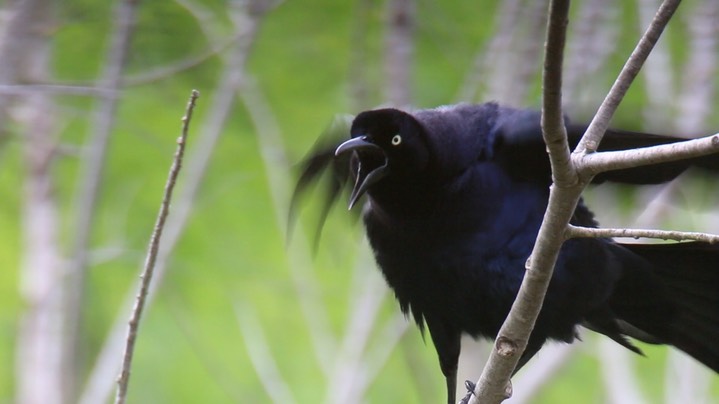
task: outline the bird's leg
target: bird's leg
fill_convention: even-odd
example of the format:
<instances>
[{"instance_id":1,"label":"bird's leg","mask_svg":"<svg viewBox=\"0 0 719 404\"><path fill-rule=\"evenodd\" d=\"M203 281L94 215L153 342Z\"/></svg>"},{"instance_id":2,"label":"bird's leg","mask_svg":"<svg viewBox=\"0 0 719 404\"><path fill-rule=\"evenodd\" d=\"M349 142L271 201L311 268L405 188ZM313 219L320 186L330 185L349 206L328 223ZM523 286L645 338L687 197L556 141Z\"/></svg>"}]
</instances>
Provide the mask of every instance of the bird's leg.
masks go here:
<instances>
[{"instance_id":1,"label":"bird's leg","mask_svg":"<svg viewBox=\"0 0 719 404\"><path fill-rule=\"evenodd\" d=\"M452 327L448 327L440 316L425 315L425 319L438 355L441 370L446 380L447 398L448 404L455 404L456 394L457 367L461 345L461 333Z\"/></svg>"},{"instance_id":2,"label":"bird's leg","mask_svg":"<svg viewBox=\"0 0 719 404\"><path fill-rule=\"evenodd\" d=\"M455 399L456 401L456 371L445 376L446 381L447 395L448 398L447 401L448 404L456 404Z\"/></svg>"}]
</instances>

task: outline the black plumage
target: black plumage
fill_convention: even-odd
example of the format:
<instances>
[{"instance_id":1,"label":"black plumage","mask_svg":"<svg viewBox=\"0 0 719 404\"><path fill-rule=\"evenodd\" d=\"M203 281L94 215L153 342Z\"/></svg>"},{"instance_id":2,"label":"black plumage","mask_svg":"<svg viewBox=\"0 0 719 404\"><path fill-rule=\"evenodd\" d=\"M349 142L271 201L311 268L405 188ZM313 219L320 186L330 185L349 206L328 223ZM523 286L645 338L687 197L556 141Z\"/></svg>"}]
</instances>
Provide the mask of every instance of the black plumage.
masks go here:
<instances>
[{"instance_id":1,"label":"black plumage","mask_svg":"<svg viewBox=\"0 0 719 404\"><path fill-rule=\"evenodd\" d=\"M350 207L367 194L363 217L368 238L379 267L405 315L411 313L420 329L428 328L447 382L448 402L453 402L461 334L494 339L517 293L547 205L551 175L537 111L516 109L488 103L476 105L465 104L408 112L388 108L362 112L353 120L350 140L314 148L303 166L293 202L328 168L332 175L324 211L336 200L344 184L354 179ZM621 244L609 239L572 239L563 244L541 312L519 365L524 365L548 339L573 343L578 324L603 334L635 352L640 352L627 337L650 343L672 344L719 373L719 246L696 242L653 245ZM665 183L692 166L719 171L719 156L712 155L700 158L603 173L594 178L594 182L612 181L634 184ZM616 130L608 130L599 151L624 149L671 143L684 139ZM573 225L597 226L591 211L581 201L572 218ZM571 147L576 145L586 126L567 124Z\"/></svg>"}]
</instances>

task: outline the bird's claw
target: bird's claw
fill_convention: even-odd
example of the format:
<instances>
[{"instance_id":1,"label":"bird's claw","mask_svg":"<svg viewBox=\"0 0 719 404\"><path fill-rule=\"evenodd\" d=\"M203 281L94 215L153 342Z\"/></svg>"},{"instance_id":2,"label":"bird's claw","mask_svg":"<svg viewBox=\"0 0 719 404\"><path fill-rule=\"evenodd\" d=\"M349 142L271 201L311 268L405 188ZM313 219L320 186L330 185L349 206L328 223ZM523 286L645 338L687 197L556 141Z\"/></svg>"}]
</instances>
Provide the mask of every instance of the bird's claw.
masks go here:
<instances>
[{"instance_id":1,"label":"bird's claw","mask_svg":"<svg viewBox=\"0 0 719 404\"><path fill-rule=\"evenodd\" d=\"M464 398L461 399L458 404L468 404L471 397L475 394L474 392L476 385L475 383L469 380L465 380L464 384L467 391L467 393Z\"/></svg>"}]
</instances>

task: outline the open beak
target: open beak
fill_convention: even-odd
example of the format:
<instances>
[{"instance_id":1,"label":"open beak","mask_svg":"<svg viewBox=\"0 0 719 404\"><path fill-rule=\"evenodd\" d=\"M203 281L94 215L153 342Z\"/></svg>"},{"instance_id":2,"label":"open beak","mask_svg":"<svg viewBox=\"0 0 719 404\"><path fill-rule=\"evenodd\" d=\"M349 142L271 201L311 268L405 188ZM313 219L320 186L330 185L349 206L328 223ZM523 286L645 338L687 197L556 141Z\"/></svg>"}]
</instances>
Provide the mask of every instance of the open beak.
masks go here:
<instances>
[{"instance_id":1,"label":"open beak","mask_svg":"<svg viewBox=\"0 0 719 404\"><path fill-rule=\"evenodd\" d=\"M341 144L335 151L335 156L351 151L357 152L358 162L359 162L356 175L356 181L350 197L349 210L353 207L359 198L367 191L369 187L385 177L387 172L387 161L386 156L381 147L367 140L366 136L361 136L349 140ZM377 161L379 156L381 156L382 163L378 165Z\"/></svg>"}]
</instances>

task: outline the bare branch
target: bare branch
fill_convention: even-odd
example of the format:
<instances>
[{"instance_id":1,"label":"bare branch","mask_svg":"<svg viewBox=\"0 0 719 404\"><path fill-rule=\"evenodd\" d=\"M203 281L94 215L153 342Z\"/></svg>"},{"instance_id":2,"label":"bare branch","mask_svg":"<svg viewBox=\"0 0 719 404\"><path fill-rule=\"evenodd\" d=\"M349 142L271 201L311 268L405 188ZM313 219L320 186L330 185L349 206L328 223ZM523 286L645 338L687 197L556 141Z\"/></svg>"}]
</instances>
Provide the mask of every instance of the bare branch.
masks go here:
<instances>
[{"instance_id":1,"label":"bare branch","mask_svg":"<svg viewBox=\"0 0 719 404\"><path fill-rule=\"evenodd\" d=\"M180 238L191 215L191 210L204 177L213 151L232 108L235 92L244 77L245 63L264 14L250 14L246 12L242 25L242 35L226 58L217 86L218 90L214 92L208 109L210 113L198 133L192 153L188 155L186 173L182 180L182 184L164 233L164 242L158 253L155 274L155 282L152 284L148 300L153 298L154 292L161 283L171 255ZM83 404L92 404L103 401L113 386L108 381L107 374L115 374L119 368L119 364L116 360L116 352L122 349L125 308L131 307L134 296L130 292L99 354L79 402Z\"/></svg>"},{"instance_id":2,"label":"bare branch","mask_svg":"<svg viewBox=\"0 0 719 404\"><path fill-rule=\"evenodd\" d=\"M624 169L694 158L716 153L719 149L719 133L710 136L686 141L663 145L647 147L629 150L617 151L597 152L586 155L581 160L577 160L578 169L584 173L592 176L605 171Z\"/></svg>"},{"instance_id":3,"label":"bare branch","mask_svg":"<svg viewBox=\"0 0 719 404\"><path fill-rule=\"evenodd\" d=\"M590 175L575 180L577 161L589 151L595 151L611 116L679 3L677 0L666 0L660 8L651 26L644 35L599 109L582 141L575 152L577 156L567 161L562 129L557 127L557 108L560 98L561 73L554 70L545 71L544 86L545 95L542 119L555 182L551 187L547 209L532 253L528 261L527 270L516 299L508 316L500 330L493 349L470 402L497 403L505 399L511 392L507 390L509 378L528 342L529 336L541 308L567 225ZM547 49L545 55L545 68L559 69L561 65L561 54L568 10L568 1L555 0L550 3L550 16L547 34ZM549 41L553 37L559 44ZM567 170L558 173L554 170Z\"/></svg>"},{"instance_id":4,"label":"bare branch","mask_svg":"<svg viewBox=\"0 0 719 404\"><path fill-rule=\"evenodd\" d=\"M561 179L564 183L552 185L548 208L539 232L536 243L528 262L528 270L522 283L517 297L508 316L497 335L494 347L476 386L475 393L471 398L470 403L499 403L512 394L507 391L509 379L527 345L530 334L540 310L553 270L559 250L564 240L559 235L568 223L583 188L579 182L573 179L573 169L569 155L566 137L561 111L561 66L569 7L569 0L555 0L550 2L550 8L545 57L544 90L545 94L542 118L544 136L547 143L553 170L557 169L563 171L554 175L555 179Z\"/></svg>"},{"instance_id":5,"label":"bare branch","mask_svg":"<svg viewBox=\"0 0 719 404\"><path fill-rule=\"evenodd\" d=\"M150 241L148 252L143 271L140 277L141 281L139 291L130 317L121 371L118 383L118 388L115 400L115 404L125 404L126 397L132 363L134 348L140 321L149 291L153 276L160 243L174 189L182 164L190 123L199 93L198 91L193 90L187 106L185 115L182 119L183 123L181 136L177 141L177 148L169 174L157 219Z\"/></svg>"},{"instance_id":6,"label":"bare branch","mask_svg":"<svg viewBox=\"0 0 719 404\"><path fill-rule=\"evenodd\" d=\"M566 28L568 23L569 1L551 1L550 6L550 19L548 23L543 74L543 104L541 122L544 140L546 144L550 159L553 180L557 186L562 187L576 184L578 179L571 162L569 147L562 109L562 69L564 49L566 41Z\"/></svg>"},{"instance_id":7,"label":"bare branch","mask_svg":"<svg viewBox=\"0 0 719 404\"><path fill-rule=\"evenodd\" d=\"M682 0L664 0L647 30L641 38L634 50L625 64L615 82L592 120L588 129L576 148L574 153L579 156L596 151L613 115L637 74L641 68L679 4Z\"/></svg>"},{"instance_id":8,"label":"bare branch","mask_svg":"<svg viewBox=\"0 0 719 404\"><path fill-rule=\"evenodd\" d=\"M648 229L605 228L591 228L568 225L566 238L588 237L599 238L634 238L632 239L647 238L680 241L700 241L710 243L719 243L719 235L697 232L692 232L672 231Z\"/></svg>"}]
</instances>

